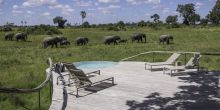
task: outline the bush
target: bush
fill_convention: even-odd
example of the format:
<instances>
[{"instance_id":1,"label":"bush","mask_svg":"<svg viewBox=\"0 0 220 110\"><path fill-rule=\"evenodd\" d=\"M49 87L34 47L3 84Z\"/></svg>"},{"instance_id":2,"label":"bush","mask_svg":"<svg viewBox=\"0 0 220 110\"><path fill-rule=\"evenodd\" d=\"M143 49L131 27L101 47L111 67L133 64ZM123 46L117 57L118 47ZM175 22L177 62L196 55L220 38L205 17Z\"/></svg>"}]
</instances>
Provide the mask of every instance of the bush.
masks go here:
<instances>
[{"instance_id":1,"label":"bush","mask_svg":"<svg viewBox=\"0 0 220 110\"><path fill-rule=\"evenodd\" d=\"M114 26L111 26L106 29L108 30L119 31L119 29L118 28Z\"/></svg>"},{"instance_id":2,"label":"bush","mask_svg":"<svg viewBox=\"0 0 220 110\"><path fill-rule=\"evenodd\" d=\"M41 35L45 35L45 34L49 35L58 34L62 34L62 32L55 27L47 25L35 25L37 26L28 27L24 27L18 28L18 31L26 32L28 34Z\"/></svg>"},{"instance_id":3,"label":"bush","mask_svg":"<svg viewBox=\"0 0 220 110\"><path fill-rule=\"evenodd\" d=\"M11 27L9 26L5 26L0 29L0 30L5 32L12 31L13 31Z\"/></svg>"}]
</instances>

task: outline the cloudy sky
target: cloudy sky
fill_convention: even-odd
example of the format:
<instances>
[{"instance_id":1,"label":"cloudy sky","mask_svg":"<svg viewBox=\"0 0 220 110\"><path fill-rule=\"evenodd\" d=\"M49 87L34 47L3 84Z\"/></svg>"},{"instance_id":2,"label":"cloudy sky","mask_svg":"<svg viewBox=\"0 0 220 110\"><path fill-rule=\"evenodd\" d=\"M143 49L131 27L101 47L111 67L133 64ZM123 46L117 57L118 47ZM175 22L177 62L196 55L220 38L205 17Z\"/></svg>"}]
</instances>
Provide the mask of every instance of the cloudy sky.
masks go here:
<instances>
[{"instance_id":1,"label":"cloudy sky","mask_svg":"<svg viewBox=\"0 0 220 110\"><path fill-rule=\"evenodd\" d=\"M158 13L163 21L168 15L177 15L179 14L175 11L178 4L194 3L196 6L197 13L199 13L202 17L206 16L215 4L216 0L0 0L0 26L8 22L12 22L18 25L21 25L21 21L27 21L28 25L39 24L53 24L52 18L56 16L61 16L68 20L70 24L80 23L81 21L80 11L84 10L87 12L87 16L86 21L88 21L92 24L103 23L118 22L116 21L122 20L126 22L136 22L142 20L150 20L150 16L155 13Z\"/></svg>"}]
</instances>

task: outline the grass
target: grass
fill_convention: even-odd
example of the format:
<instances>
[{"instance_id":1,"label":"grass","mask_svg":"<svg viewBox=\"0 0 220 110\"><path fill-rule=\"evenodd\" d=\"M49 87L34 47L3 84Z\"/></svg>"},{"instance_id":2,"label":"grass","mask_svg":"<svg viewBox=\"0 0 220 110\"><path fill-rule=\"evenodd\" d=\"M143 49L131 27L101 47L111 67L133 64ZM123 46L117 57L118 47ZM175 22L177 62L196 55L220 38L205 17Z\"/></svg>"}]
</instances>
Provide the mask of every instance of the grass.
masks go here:
<instances>
[{"instance_id":1,"label":"grass","mask_svg":"<svg viewBox=\"0 0 220 110\"><path fill-rule=\"evenodd\" d=\"M30 35L28 40L32 42L28 42L4 41L4 33L0 33L1 38L0 43L0 66L0 87L32 88L40 84L45 78L45 70L48 66L46 64L46 58L51 57L55 62L60 61L71 62L84 61L103 60L118 61L122 59L142 52L149 51L154 51L158 50L163 51L187 51L210 52L220 52L220 42L219 33L220 29L216 27L206 28L188 28L168 29L162 28L159 30L154 30L150 28L129 29L126 31L118 31L120 32L101 30L103 29L65 29L61 30L64 34L70 40L72 44L69 46L64 46L60 48L50 48L44 49L41 44L42 40L46 35ZM8 110L15 109L21 110L25 109L20 105L33 109L38 109L37 93L25 94L4 94L0 93L0 108L4 108L4 110ZM118 35L125 39L129 39L133 32L144 32L147 36L147 43L132 43L117 45L105 45L101 42L103 42L103 36L108 35ZM220 70L220 57L214 56L203 56L201 61L201 65L208 67L213 70ZM50 104L49 95L49 86L43 89L41 93L42 109L48 109ZM174 36L174 44L170 45L159 45L158 40L159 36L163 34L170 34ZM89 45L85 46L78 46L74 45L74 39L79 36L83 36L88 37L90 41ZM141 56L132 60L138 61L151 61L152 56L148 55L146 56ZM168 57L168 55L157 55L156 61L162 61Z\"/></svg>"}]
</instances>

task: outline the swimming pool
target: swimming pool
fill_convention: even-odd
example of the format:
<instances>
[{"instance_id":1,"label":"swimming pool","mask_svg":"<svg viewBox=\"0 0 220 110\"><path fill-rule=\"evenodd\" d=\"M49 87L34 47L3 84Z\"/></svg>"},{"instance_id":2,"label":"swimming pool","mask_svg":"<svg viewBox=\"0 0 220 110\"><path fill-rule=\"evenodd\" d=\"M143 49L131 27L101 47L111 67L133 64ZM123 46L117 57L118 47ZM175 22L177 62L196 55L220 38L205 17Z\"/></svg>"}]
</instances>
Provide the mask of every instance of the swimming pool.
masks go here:
<instances>
[{"instance_id":1,"label":"swimming pool","mask_svg":"<svg viewBox=\"0 0 220 110\"><path fill-rule=\"evenodd\" d=\"M118 62L106 61L85 61L81 62L74 62L73 64L79 69L100 69L105 68L112 67L118 64Z\"/></svg>"}]
</instances>

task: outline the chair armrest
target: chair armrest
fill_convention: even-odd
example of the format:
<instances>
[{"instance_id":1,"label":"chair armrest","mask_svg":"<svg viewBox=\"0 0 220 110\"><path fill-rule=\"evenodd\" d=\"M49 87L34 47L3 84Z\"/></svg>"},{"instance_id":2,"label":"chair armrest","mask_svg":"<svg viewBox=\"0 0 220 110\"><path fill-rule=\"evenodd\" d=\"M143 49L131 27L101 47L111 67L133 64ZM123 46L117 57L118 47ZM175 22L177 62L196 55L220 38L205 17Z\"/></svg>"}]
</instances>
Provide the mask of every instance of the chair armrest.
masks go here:
<instances>
[{"instance_id":1,"label":"chair armrest","mask_svg":"<svg viewBox=\"0 0 220 110\"><path fill-rule=\"evenodd\" d=\"M96 70L98 71L94 71L92 72L86 73L86 75L95 74L101 75L100 74L100 70Z\"/></svg>"}]
</instances>

